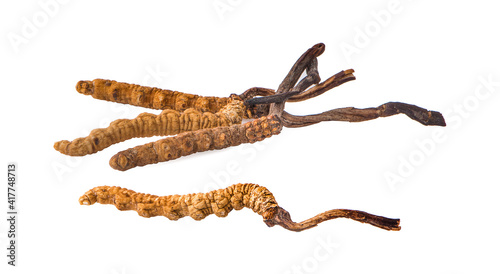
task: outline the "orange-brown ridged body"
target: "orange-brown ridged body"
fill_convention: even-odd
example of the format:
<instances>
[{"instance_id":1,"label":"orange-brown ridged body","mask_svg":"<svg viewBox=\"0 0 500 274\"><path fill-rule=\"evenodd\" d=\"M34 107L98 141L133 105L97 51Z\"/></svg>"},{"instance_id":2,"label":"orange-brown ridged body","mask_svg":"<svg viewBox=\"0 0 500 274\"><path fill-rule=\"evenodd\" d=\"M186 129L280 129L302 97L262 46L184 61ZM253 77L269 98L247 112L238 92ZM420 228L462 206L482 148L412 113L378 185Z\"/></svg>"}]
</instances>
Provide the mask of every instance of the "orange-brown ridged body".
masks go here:
<instances>
[{"instance_id":1,"label":"orange-brown ridged body","mask_svg":"<svg viewBox=\"0 0 500 274\"><path fill-rule=\"evenodd\" d=\"M225 97L202 96L175 91L120 82L110 80L96 79L92 81L79 81L76 86L77 92L87 95L91 95L93 98L103 100L127 104L160 110L167 109L182 111L189 108L193 108L202 112L207 112L216 113L228 103L229 98Z\"/></svg>"},{"instance_id":2,"label":"orange-brown ridged body","mask_svg":"<svg viewBox=\"0 0 500 274\"><path fill-rule=\"evenodd\" d=\"M141 216L145 217L164 216L171 220L177 220L188 215L196 220L201 220L211 214L221 217L227 216L232 209L239 210L245 207L250 208L256 213L262 216L265 224L270 227L278 225L288 230L299 232L314 227L325 221L338 218L348 218L363 223L367 223L380 228L392 231L400 231L399 220L371 214L363 211L344 209L335 209L327 211L301 222L294 222L291 218L289 213L278 205L273 195L267 188L253 184L236 184L223 189L216 190L205 193L182 195L159 196L141 193L115 186L102 186L91 189L78 199L81 205L91 205L95 203L112 204L119 210L134 210Z\"/></svg>"},{"instance_id":3,"label":"orange-brown ridged body","mask_svg":"<svg viewBox=\"0 0 500 274\"><path fill-rule=\"evenodd\" d=\"M298 116L284 111L285 103L303 101L320 95L333 88L355 79L354 70L350 69L338 73L322 82L319 75L317 58L325 51L324 43L317 43L299 57L276 90L256 87L248 89L239 95L233 94L228 97L207 97L173 91L118 82L110 80L96 79L92 81L79 81L76 87L78 92L98 99L144 107L165 110L161 115L142 114L135 119L129 120L123 119L112 123L108 128L95 130L86 138L79 138L72 142L66 141L57 142L53 147L62 153L74 156L80 156L96 152L112 144L133 137L180 134L176 137L168 138L120 152L110 159L110 165L115 169L124 170L153 163L170 160L201 151L220 149L245 143L258 141L280 132L282 126L289 127L303 127L326 121L337 121L360 122L402 113L421 124L428 125L446 126L445 120L441 113L401 102L388 102L376 108L368 108L360 109L352 107L335 109L317 114ZM232 117L224 121L225 115L217 116L225 109L237 110ZM236 125L246 118L259 119L241 126ZM237 109L231 106L234 100L240 100ZM305 71L307 76L301 78Z\"/></svg>"},{"instance_id":4,"label":"orange-brown ridged body","mask_svg":"<svg viewBox=\"0 0 500 274\"><path fill-rule=\"evenodd\" d=\"M255 184L236 184L223 189L216 190L206 193L202 193L182 195L159 196L134 192L134 191L119 187L102 186L93 188L84 194L79 200L80 204L85 205L90 205L95 203L108 204L114 204L118 210L135 210L140 216L145 217L164 216L171 220L177 220L185 216L189 216L196 220L201 220L211 214L214 214L219 217L226 217L232 209L239 210L246 207L263 216L264 220L272 218L276 207L278 206L272 193L264 187L259 186Z\"/></svg>"},{"instance_id":5,"label":"orange-brown ridged body","mask_svg":"<svg viewBox=\"0 0 500 274\"><path fill-rule=\"evenodd\" d=\"M147 113L143 113L133 119L121 119L113 121L107 128L94 129L87 137L78 138L72 141L63 140L55 143L54 148L58 151L64 154L74 156L82 156L98 152L114 144L136 137L145 137L174 135L179 133L223 126L227 127L232 125L241 123L245 107L242 100L234 96L220 111L214 114L209 112L203 112L190 108L181 113L177 111L168 109L163 111L158 115Z\"/></svg>"},{"instance_id":6,"label":"orange-brown ridged body","mask_svg":"<svg viewBox=\"0 0 500 274\"><path fill-rule=\"evenodd\" d=\"M246 143L253 143L280 133L282 128L281 120L275 115L270 115L246 123L242 125L234 125L227 127L220 127L181 133L176 136L166 138L143 145L137 146L118 153L111 158L109 162L111 167L118 170L124 171L137 166L142 166L171 160L198 152L221 149Z\"/></svg>"}]
</instances>

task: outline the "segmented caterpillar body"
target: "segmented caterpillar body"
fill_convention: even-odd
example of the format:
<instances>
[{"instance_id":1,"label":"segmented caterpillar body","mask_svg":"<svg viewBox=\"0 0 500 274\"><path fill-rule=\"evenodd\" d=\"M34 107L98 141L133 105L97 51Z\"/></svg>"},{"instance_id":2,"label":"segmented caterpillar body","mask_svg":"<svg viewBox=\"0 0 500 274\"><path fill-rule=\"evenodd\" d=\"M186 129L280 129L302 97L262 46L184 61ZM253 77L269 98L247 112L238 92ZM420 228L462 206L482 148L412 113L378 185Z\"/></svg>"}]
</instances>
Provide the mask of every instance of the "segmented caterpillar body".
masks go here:
<instances>
[{"instance_id":1,"label":"segmented caterpillar body","mask_svg":"<svg viewBox=\"0 0 500 274\"><path fill-rule=\"evenodd\" d=\"M196 220L201 220L211 214L221 217L226 217L233 209L239 210L245 207L250 208L256 213L262 216L265 224L270 227L278 225L288 230L299 232L316 226L325 221L338 218L348 218L363 223L367 223L383 229L395 231L400 230L399 219L393 219L375 215L365 212L356 210L340 209L329 210L299 223L292 221L289 213L278 205L273 195L267 188L252 184L236 184L226 188L203 193L180 195L159 196L140 193L120 187L110 186L102 186L93 188L80 197L79 202L83 205L91 205L95 203L112 204L119 210L134 210L141 216L145 217L164 216L171 220L177 220L188 215Z\"/></svg>"},{"instance_id":2,"label":"segmented caterpillar body","mask_svg":"<svg viewBox=\"0 0 500 274\"><path fill-rule=\"evenodd\" d=\"M72 141L63 140L55 143L54 148L64 154L74 156L82 156L100 151L114 144L136 137L145 137L174 135L179 133L223 126L229 126L241 123L245 107L242 100L235 96L217 113L203 112L190 108L181 113L181 112L169 109L163 110L161 114L157 115L148 113L143 113L133 119L121 119L113 121L107 128L101 128L92 130L88 136L76 139Z\"/></svg>"},{"instance_id":3,"label":"segmented caterpillar body","mask_svg":"<svg viewBox=\"0 0 500 274\"><path fill-rule=\"evenodd\" d=\"M74 156L80 156L96 152L112 144L134 137L141 137L178 134L178 136L139 146L120 152L110 159L110 164L114 169L125 170L139 166L171 160L198 152L255 142L279 133L282 127L304 127L324 121L339 121L360 122L402 113L424 125L446 126L444 117L438 112L399 102L390 102L375 108L356 109L352 107L336 109L317 114L300 116L287 113L284 109L286 101L303 101L320 95L330 89L355 79L352 69L342 71L322 82L319 75L317 58L325 51L324 43L318 43L301 55L276 90L261 88L251 88L239 95L233 94L229 97L208 97L100 79L78 82L76 87L78 92L98 99L144 107L165 110L158 116L150 114L142 114L135 119L129 120L123 119L112 123L108 128L95 130L88 137L76 139L72 142L66 141L57 142L53 147L62 153ZM238 126L244 118L257 118L253 122ZM232 101L239 100L239 105L233 108ZM298 81L305 70L307 75Z\"/></svg>"},{"instance_id":4,"label":"segmented caterpillar body","mask_svg":"<svg viewBox=\"0 0 500 274\"><path fill-rule=\"evenodd\" d=\"M221 149L246 143L253 143L280 133L282 128L282 124L280 118L276 115L270 115L246 123L242 125L234 125L227 127L220 127L200 130L182 133L175 136L166 138L143 145L137 146L118 153L111 158L109 162L111 167L118 170L124 171L137 166L142 166L171 160L198 152Z\"/></svg>"},{"instance_id":5,"label":"segmented caterpillar body","mask_svg":"<svg viewBox=\"0 0 500 274\"><path fill-rule=\"evenodd\" d=\"M103 79L96 79L92 81L79 81L76 86L77 92L87 95L91 95L93 98L103 100L161 110L166 109L181 111L191 108L204 112L216 113L228 103L229 98L225 97L206 96L202 96L164 89L149 87Z\"/></svg>"},{"instance_id":6,"label":"segmented caterpillar body","mask_svg":"<svg viewBox=\"0 0 500 274\"><path fill-rule=\"evenodd\" d=\"M171 220L177 220L184 217L189 216L196 220L201 220L209 215L214 214L219 217L226 217L232 209L239 210L246 207L263 216L264 220L271 218L276 207L278 206L272 193L264 187L259 186L255 184L236 184L224 189L215 190L207 193L202 193L182 195L157 196L148 194L138 193L134 191L119 187L102 186L93 188L84 194L79 200L80 204L85 205L90 205L95 203L108 204L114 204L118 210L133 210L143 217L164 216Z\"/></svg>"}]
</instances>

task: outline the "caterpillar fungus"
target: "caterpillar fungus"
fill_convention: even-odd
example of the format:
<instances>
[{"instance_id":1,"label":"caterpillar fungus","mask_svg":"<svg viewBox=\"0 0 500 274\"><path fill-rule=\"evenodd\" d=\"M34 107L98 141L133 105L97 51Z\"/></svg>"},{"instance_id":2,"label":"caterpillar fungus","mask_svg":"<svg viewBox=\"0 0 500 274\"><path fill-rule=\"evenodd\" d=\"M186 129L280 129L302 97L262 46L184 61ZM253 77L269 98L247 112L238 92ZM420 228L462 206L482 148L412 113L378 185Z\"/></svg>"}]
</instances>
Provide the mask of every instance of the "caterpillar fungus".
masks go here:
<instances>
[{"instance_id":1,"label":"caterpillar fungus","mask_svg":"<svg viewBox=\"0 0 500 274\"><path fill-rule=\"evenodd\" d=\"M217 149L221 149L246 143L252 143L280 133L282 126L276 115L269 115L241 125L240 124L227 127L220 127L216 128L199 130L180 134L175 137L163 139L143 145L137 146L118 153L111 158L109 164L115 169L123 171L134 167L139 166L172 160L184 156L199 152Z\"/></svg>"},{"instance_id":2,"label":"caterpillar fungus","mask_svg":"<svg viewBox=\"0 0 500 274\"><path fill-rule=\"evenodd\" d=\"M234 96L230 98L225 106L215 113L209 112L202 112L195 108L189 108L182 112L170 109L163 110L159 115L144 113L133 119L119 119L114 121L106 128L93 129L88 136L76 139L71 142L65 140L54 143L55 149L65 154L73 156L82 156L100 151L114 144L136 137L145 137L173 135L184 132L210 128L240 124L242 120L244 108L242 100Z\"/></svg>"},{"instance_id":3,"label":"caterpillar fungus","mask_svg":"<svg viewBox=\"0 0 500 274\"><path fill-rule=\"evenodd\" d=\"M120 119L113 122L106 128L93 130L88 136L69 141L59 141L54 144L54 148L60 152L72 156L82 156L97 152L116 143L136 137L163 136L176 135L135 147L118 153L110 159L111 167L123 171L134 167L171 160L194 153L259 141L281 132L282 127L302 127L325 121L337 121L360 122L402 113L423 125L438 126L446 126L442 113L425 109L414 105L398 102L389 102L376 107L360 109L352 107L335 109L317 114L300 116L290 114L284 110L285 102L299 102L318 96L335 87L355 79L352 69L342 71L321 82L317 67L317 59L325 50L324 44L319 43L307 50L296 62L276 90L257 87L251 88L239 95L233 94L227 97L202 96L100 79L77 82L77 92L98 99L144 107L164 110L158 115L144 113L133 119ZM241 125L242 121L247 118L254 120ZM305 70L307 75L299 81L300 77Z\"/></svg>"},{"instance_id":4,"label":"caterpillar fungus","mask_svg":"<svg viewBox=\"0 0 500 274\"><path fill-rule=\"evenodd\" d=\"M160 110L167 109L182 111L191 108L204 112L216 113L220 110L229 102L230 98L224 97L202 96L164 89L143 86L102 79L96 79L92 81L79 81L76 86L78 92L85 95L91 95L93 98L103 100Z\"/></svg>"},{"instance_id":5,"label":"caterpillar fungus","mask_svg":"<svg viewBox=\"0 0 500 274\"><path fill-rule=\"evenodd\" d=\"M245 207L251 209L256 213L262 216L265 223L270 227L278 225L288 230L299 232L316 226L320 223L334 218L346 218L369 224L386 230L395 231L400 230L400 220L383 217L356 210L340 209L330 210L302 222L297 223L292 221L289 213L278 205L273 195L267 188L254 184L236 184L226 188L203 193L180 195L159 196L141 193L115 186L99 186L88 191L78 199L81 205L91 205L95 203L106 204L113 204L119 210L134 210L141 216L146 218L158 216L164 216L171 220L177 220L184 217L189 216L195 220L201 220L212 214L221 217L226 217L232 209L239 210Z\"/></svg>"}]
</instances>

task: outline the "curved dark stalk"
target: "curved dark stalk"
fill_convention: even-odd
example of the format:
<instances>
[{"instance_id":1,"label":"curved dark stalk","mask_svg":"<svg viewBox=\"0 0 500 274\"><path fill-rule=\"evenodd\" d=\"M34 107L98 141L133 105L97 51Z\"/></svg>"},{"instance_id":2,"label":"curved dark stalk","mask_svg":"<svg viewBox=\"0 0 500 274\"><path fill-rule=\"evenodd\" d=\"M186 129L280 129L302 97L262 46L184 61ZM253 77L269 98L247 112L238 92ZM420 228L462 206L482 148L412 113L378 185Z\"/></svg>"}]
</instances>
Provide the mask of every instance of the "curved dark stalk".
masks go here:
<instances>
[{"instance_id":1,"label":"curved dark stalk","mask_svg":"<svg viewBox=\"0 0 500 274\"><path fill-rule=\"evenodd\" d=\"M313 98L322 94L329 90L349 81L356 80L355 76L353 75L354 71L353 69L348 69L348 70L340 72L332 76L323 82L318 84L311 88L301 93L291 97L286 102L297 102L302 101Z\"/></svg>"},{"instance_id":2,"label":"curved dark stalk","mask_svg":"<svg viewBox=\"0 0 500 274\"><path fill-rule=\"evenodd\" d=\"M298 102L313 98L318 96L322 94L331 89L341 85L342 84L356 79L352 73L354 73L354 70L350 69L345 71L342 71L332 76L325 81L314 86L302 92L295 91L293 92L291 91L287 93L276 94L274 90L266 89L266 94L262 93L260 94L254 93L250 93L246 91L240 96L244 101L245 105L250 106L260 104L267 104L283 102L283 101L290 102ZM255 96L260 96L265 96L253 98ZM245 93L245 97L241 96ZM251 88L254 89L261 89L259 88Z\"/></svg>"},{"instance_id":3,"label":"curved dark stalk","mask_svg":"<svg viewBox=\"0 0 500 274\"><path fill-rule=\"evenodd\" d=\"M309 49L303 54L299 58L292 67L287 75L279 86L276 92L277 94L285 92L290 90L297 82L304 71L309 65L312 59L319 57L323 53L325 49L325 45L322 43L318 43Z\"/></svg>"},{"instance_id":4,"label":"curved dark stalk","mask_svg":"<svg viewBox=\"0 0 500 274\"><path fill-rule=\"evenodd\" d=\"M325 46L323 43L319 43L307 50L295 63L287 75L277 89L276 94L279 94L292 92L294 95L299 93L306 89L311 85L319 83L320 79L317 69L317 57L321 55L325 50ZM283 112L285 101L270 104L269 114L271 115L275 114L279 115ZM299 82L295 88L293 88L302 74L307 68L307 76Z\"/></svg>"},{"instance_id":5,"label":"curved dark stalk","mask_svg":"<svg viewBox=\"0 0 500 274\"><path fill-rule=\"evenodd\" d=\"M284 112L285 102L297 102L316 97L337 86L356 79L352 69L341 71L322 82L318 72L318 57L325 51L324 43L318 43L302 54L292 67L276 91L259 87L251 88L239 95L232 94L228 97L203 96L100 79L89 81L80 81L77 85L78 92L92 96L97 99L165 110L165 119L137 119L138 122L125 129L119 119L110 124L113 130L94 132L99 134L91 138L77 139L72 149L69 141L56 142L54 149L70 155L82 155L92 153L119 141L141 136L163 135L180 133L179 135L132 148L125 153L120 152L110 160L110 164L121 171L131 167L172 160L192 153L235 146L244 143L252 143L280 133L283 126L288 127L301 127L315 124L324 121L339 121L360 122L402 113L423 125L446 126L443 114L416 106L398 102L390 102L377 107L361 109L350 107L335 109L318 114L299 116ZM234 125L241 123L245 119L256 119L241 125ZM223 110L227 110L223 116L219 115ZM146 134L144 128L152 129ZM305 70L306 76L300 79ZM175 115L170 111L179 111ZM143 114L146 118L152 115Z\"/></svg>"},{"instance_id":6,"label":"curved dark stalk","mask_svg":"<svg viewBox=\"0 0 500 274\"><path fill-rule=\"evenodd\" d=\"M375 215L365 212L356 210L340 209L330 210L315 216L302 222L297 223L291 220L289 212L278 206L275 209L274 217L263 221L270 227L278 225L288 230L299 232L316 226L320 223L326 221L338 218L345 218L372 225L390 231L399 231L401 228L399 219L386 218L386 217Z\"/></svg>"},{"instance_id":7,"label":"curved dark stalk","mask_svg":"<svg viewBox=\"0 0 500 274\"><path fill-rule=\"evenodd\" d=\"M294 115L284 112L282 116L282 120L285 127L299 127L306 126L325 121L337 121L360 122L375 119L381 117L386 117L402 113L406 115L410 118L424 125L433 126L446 126L446 124L443 116L440 112L432 111L413 105L399 102L389 102L374 108L359 109L351 107L335 109L318 114L301 116Z\"/></svg>"},{"instance_id":8,"label":"curved dark stalk","mask_svg":"<svg viewBox=\"0 0 500 274\"><path fill-rule=\"evenodd\" d=\"M275 91L272 89L265 88L259 87L254 87L246 90L246 91L239 95L238 96L246 103L247 100L250 100L256 96L270 96L275 94Z\"/></svg>"},{"instance_id":9,"label":"curved dark stalk","mask_svg":"<svg viewBox=\"0 0 500 274\"><path fill-rule=\"evenodd\" d=\"M329 210L305 221L298 223L292 221L289 213L278 205L273 195L267 188L254 184L236 184L223 189L215 190L205 193L195 193L183 195L174 195L160 196L141 193L119 187L107 186L96 187L86 192L79 200L81 205L91 205L96 203L113 205L120 210L134 210L141 216L146 218L158 216L164 216L171 220L176 220L189 216L196 220L201 220L212 214L221 217L226 217L233 209L239 210L245 207L251 209L256 213L262 216L265 223L270 227L277 225L289 230L299 232L316 226L322 222L338 218L346 218L365 223L384 229L392 231L400 231L399 219L393 219L375 215L365 212L356 210L342 209Z\"/></svg>"}]
</instances>

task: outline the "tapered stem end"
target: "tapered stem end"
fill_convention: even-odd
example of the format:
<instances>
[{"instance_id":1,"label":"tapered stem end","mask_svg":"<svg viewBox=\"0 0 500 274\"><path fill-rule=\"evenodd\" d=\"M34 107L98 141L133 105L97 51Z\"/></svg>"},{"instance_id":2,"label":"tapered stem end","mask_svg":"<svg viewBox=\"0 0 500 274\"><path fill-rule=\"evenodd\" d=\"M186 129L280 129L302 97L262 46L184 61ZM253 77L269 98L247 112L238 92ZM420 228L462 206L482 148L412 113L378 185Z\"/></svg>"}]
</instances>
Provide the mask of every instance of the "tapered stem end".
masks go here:
<instances>
[{"instance_id":1,"label":"tapered stem end","mask_svg":"<svg viewBox=\"0 0 500 274\"><path fill-rule=\"evenodd\" d=\"M429 119L427 125L444 126L446 126L446 124L445 120L443 116L440 112L434 111L429 111Z\"/></svg>"},{"instance_id":2,"label":"tapered stem end","mask_svg":"<svg viewBox=\"0 0 500 274\"><path fill-rule=\"evenodd\" d=\"M400 219L395 219L374 215L363 211L344 209L337 209L324 212L315 216L314 217L299 223L292 221L289 212L280 207L274 207L264 218L264 222L270 227L275 225L279 225L288 230L298 232L317 226L318 224L328 220L339 218L345 218L368 224L390 231L397 231L401 230L400 223Z\"/></svg>"}]
</instances>

